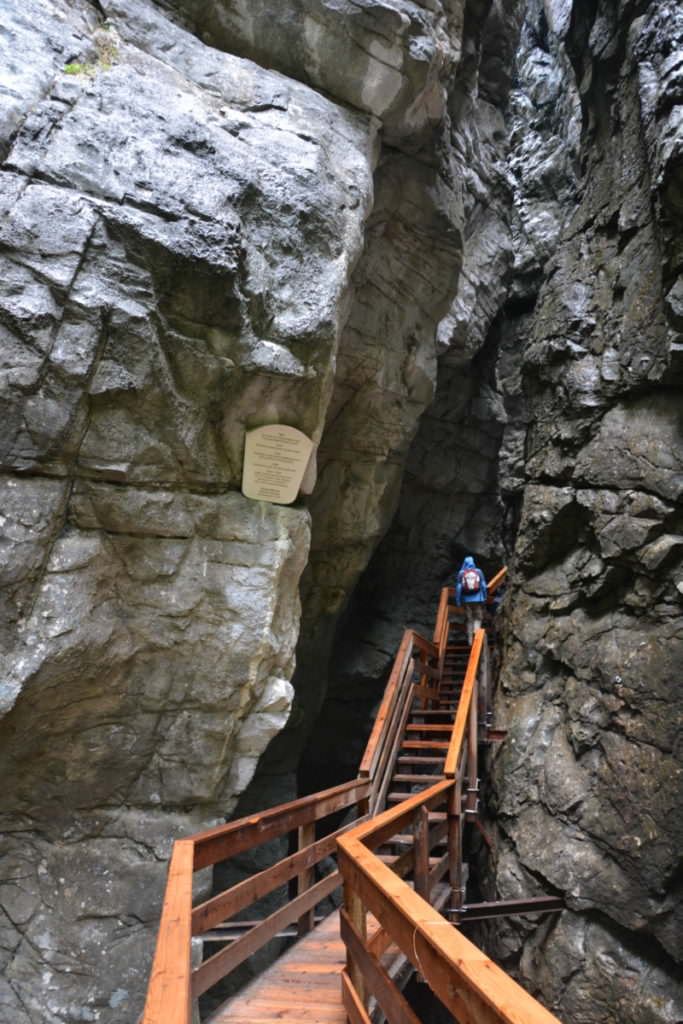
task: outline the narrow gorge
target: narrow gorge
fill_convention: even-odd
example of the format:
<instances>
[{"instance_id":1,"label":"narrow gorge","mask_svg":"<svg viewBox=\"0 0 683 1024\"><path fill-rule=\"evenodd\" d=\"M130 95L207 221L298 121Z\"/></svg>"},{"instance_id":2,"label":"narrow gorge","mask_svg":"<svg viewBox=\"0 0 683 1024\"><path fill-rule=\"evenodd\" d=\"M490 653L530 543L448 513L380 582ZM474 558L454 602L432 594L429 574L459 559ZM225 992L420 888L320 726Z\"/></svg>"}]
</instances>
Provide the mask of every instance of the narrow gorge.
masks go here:
<instances>
[{"instance_id":1,"label":"narrow gorge","mask_svg":"<svg viewBox=\"0 0 683 1024\"><path fill-rule=\"evenodd\" d=\"M563 914L487 925L485 950L566 1024L682 1024L683 713L683 8L678 0L22 0L0 0L0 602L0 824L0 1024L137 1024L144 998L172 840L354 777L403 628L431 629L440 591L468 553L489 573L511 567L496 626L496 722L508 736L490 756L485 814L496 848L481 869L481 885L502 899L550 893L566 900ZM295 427L314 440L316 459L297 500L289 506L247 499L241 489L245 432L274 422Z\"/></svg>"}]
</instances>

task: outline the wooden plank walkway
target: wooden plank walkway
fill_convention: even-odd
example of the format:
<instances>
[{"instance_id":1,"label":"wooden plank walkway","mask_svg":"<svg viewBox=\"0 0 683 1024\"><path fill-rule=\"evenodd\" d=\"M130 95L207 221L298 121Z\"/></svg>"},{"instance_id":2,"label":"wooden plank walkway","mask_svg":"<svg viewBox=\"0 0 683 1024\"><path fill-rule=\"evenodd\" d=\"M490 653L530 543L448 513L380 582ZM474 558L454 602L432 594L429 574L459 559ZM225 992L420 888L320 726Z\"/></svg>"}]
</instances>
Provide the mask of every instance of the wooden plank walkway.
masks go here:
<instances>
[{"instance_id":1,"label":"wooden plank walkway","mask_svg":"<svg viewBox=\"0 0 683 1024\"><path fill-rule=\"evenodd\" d=\"M346 1024L347 1017L341 1002L341 972L346 960L346 950L340 936L339 912L335 911L296 943L265 971L219 1008L210 1018L210 1024L231 1024L243 1021L252 1024L271 1024L284 1021L288 1024Z\"/></svg>"}]
</instances>

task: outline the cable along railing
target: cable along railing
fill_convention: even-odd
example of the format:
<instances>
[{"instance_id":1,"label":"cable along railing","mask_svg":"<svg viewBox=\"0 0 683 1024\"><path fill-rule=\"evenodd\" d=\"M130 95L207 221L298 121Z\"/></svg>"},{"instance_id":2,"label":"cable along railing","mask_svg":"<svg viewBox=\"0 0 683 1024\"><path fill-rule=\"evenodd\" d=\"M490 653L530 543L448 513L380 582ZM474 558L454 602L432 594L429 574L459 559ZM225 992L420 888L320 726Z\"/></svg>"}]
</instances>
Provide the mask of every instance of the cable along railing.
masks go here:
<instances>
[{"instance_id":1,"label":"cable along railing","mask_svg":"<svg viewBox=\"0 0 683 1024\"><path fill-rule=\"evenodd\" d=\"M191 1024L198 1020L197 999L287 928L304 942L315 925L316 908L344 884L339 926L348 956L342 973L340 997L347 1020L354 1024L386 1020L391 1024L418 1024L419 1019L402 994L402 983L415 970L460 1024L551 1024L558 1021L459 931L440 909L458 921L466 917L463 837L466 820L477 820L479 743L501 737L490 728L490 686L485 629L476 632L448 726L426 724L443 702L454 615L453 589L443 588L432 641L411 630L405 630L356 780L174 842L155 953L141 1024ZM266 842L289 835L291 853L274 864L192 907L193 874ZM419 792L391 794L392 779L423 779L400 771L401 749L422 745L440 748L439 779ZM226 936L230 923L254 903L288 885L290 899L262 920L240 921L231 941L193 967L192 938ZM439 740L407 741L408 729L438 731ZM551 900L530 901L521 909L558 910ZM317 838L316 828L332 816L329 834ZM489 597L506 576L504 569L489 583ZM330 860L336 853L337 867L330 870ZM409 724L411 714L419 719L417 727ZM340 816L356 816L340 825ZM316 881L315 870L328 872Z\"/></svg>"}]
</instances>

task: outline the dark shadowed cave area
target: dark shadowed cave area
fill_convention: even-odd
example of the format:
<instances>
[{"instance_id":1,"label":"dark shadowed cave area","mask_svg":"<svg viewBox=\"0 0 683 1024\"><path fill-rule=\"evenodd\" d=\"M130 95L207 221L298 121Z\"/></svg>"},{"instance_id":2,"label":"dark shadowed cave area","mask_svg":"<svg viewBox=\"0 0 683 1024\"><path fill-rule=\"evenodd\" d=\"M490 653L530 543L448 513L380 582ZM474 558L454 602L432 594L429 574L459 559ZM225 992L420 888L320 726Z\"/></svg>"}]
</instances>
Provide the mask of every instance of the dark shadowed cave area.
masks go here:
<instances>
[{"instance_id":1,"label":"dark shadowed cave area","mask_svg":"<svg viewBox=\"0 0 683 1024\"><path fill-rule=\"evenodd\" d=\"M467 553L490 575L508 564L508 584L496 621L496 723L508 737L487 755L484 823L494 840L490 855L471 830L472 894L493 900L555 894L567 904L560 916L511 918L476 928L476 942L566 1024L681 1024L683 538L683 9L675 0L28 0L0 0L0 604L0 772L0 1021L4 1024L133 1024L142 1008L172 840L354 777L404 627L431 635L439 593ZM316 485L289 506L247 500L240 490L245 430L277 421L303 430L318 448ZM269 863L271 849L215 872L219 888ZM418 981L412 1004L437 1022ZM261 970L265 953L239 979Z\"/></svg>"}]
</instances>

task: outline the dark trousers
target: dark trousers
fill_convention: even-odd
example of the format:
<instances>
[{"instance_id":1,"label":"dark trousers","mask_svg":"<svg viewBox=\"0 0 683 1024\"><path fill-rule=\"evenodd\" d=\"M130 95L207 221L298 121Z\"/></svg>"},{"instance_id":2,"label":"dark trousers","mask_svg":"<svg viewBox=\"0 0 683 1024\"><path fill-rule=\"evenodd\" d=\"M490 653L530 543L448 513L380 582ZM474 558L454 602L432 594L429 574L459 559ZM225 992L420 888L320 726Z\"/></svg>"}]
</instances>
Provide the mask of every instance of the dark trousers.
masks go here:
<instances>
[{"instance_id":1,"label":"dark trousers","mask_svg":"<svg viewBox=\"0 0 683 1024\"><path fill-rule=\"evenodd\" d=\"M465 612L465 620L467 635L467 643L471 646L475 632L482 627L483 619L483 602L465 602L464 606Z\"/></svg>"}]
</instances>

